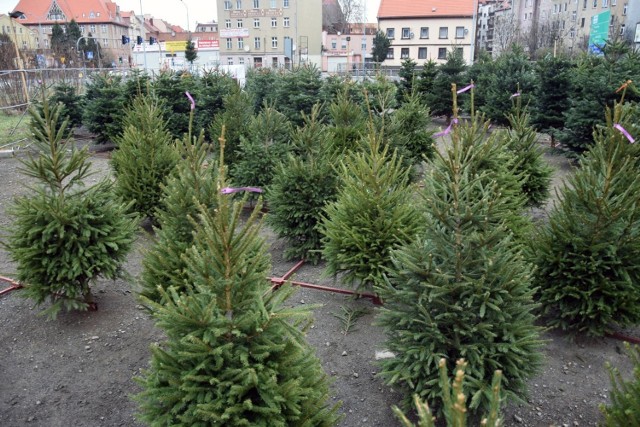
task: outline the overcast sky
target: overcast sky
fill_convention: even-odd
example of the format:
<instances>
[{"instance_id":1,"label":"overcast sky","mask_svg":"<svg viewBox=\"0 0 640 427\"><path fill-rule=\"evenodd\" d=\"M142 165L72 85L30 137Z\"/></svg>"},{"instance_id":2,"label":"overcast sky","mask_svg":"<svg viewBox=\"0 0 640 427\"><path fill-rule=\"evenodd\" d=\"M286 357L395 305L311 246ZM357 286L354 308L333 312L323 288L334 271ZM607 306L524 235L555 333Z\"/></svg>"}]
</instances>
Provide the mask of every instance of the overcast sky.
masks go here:
<instances>
[{"instance_id":1,"label":"overcast sky","mask_svg":"<svg viewBox=\"0 0 640 427\"><path fill-rule=\"evenodd\" d=\"M187 10L189 17L189 29L194 30L196 22L209 22L213 19L217 20L215 2L214 0L116 0L122 11L126 11L133 10L136 14L140 14L140 5L142 2L142 9L145 14L150 14L157 18L163 19L173 24L180 25L187 30ZM365 0L366 4L366 11L368 18L368 22L376 22L376 16L380 0ZM0 0L0 13L6 13L12 11L18 3L18 0Z\"/></svg>"}]
</instances>

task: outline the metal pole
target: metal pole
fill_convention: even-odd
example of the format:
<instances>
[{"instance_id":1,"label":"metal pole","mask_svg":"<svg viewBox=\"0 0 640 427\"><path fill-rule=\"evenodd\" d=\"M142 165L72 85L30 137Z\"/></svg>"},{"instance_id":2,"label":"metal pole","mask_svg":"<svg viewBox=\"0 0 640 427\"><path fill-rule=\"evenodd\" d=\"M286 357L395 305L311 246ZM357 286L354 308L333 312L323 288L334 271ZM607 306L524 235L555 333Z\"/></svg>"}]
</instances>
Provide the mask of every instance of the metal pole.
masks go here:
<instances>
[{"instance_id":1,"label":"metal pole","mask_svg":"<svg viewBox=\"0 0 640 427\"><path fill-rule=\"evenodd\" d=\"M183 0L180 1L185 5L187 16L187 31L190 33L189 13L189 10L187 5L185 1Z\"/></svg>"},{"instance_id":2,"label":"metal pole","mask_svg":"<svg viewBox=\"0 0 640 427\"><path fill-rule=\"evenodd\" d=\"M25 103L29 105L29 96L24 67L22 59L20 56L18 45L17 34L15 29L14 20L15 19L14 15L18 13L20 14L16 16L22 15L19 12L9 13L11 26L14 37L14 44L16 55L16 64L19 69L23 86L23 90L25 97Z\"/></svg>"},{"instance_id":3,"label":"metal pole","mask_svg":"<svg viewBox=\"0 0 640 427\"><path fill-rule=\"evenodd\" d=\"M145 36L146 38L145 27L145 21L144 14L142 8L142 0L140 0L140 11L142 19L142 23L143 43L143 49L144 67L145 73L147 70L147 65L146 46L146 41Z\"/></svg>"}]
</instances>

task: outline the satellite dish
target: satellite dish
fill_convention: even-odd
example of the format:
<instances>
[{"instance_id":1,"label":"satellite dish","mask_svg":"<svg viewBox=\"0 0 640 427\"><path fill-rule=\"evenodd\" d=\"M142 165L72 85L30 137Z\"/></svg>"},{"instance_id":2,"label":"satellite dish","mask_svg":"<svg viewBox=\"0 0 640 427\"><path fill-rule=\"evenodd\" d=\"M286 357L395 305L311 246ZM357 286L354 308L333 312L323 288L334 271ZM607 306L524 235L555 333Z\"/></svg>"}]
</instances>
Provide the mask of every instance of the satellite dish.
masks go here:
<instances>
[{"instance_id":1,"label":"satellite dish","mask_svg":"<svg viewBox=\"0 0 640 427\"><path fill-rule=\"evenodd\" d=\"M245 52L249 52L250 51L250 47L249 46L245 46L244 49Z\"/></svg>"}]
</instances>

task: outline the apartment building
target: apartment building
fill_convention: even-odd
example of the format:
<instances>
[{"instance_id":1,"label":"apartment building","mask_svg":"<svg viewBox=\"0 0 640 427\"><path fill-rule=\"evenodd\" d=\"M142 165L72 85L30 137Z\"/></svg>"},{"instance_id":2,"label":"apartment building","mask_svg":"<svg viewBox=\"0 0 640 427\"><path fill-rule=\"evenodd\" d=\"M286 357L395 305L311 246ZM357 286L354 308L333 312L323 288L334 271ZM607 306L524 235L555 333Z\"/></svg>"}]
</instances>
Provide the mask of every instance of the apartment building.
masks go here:
<instances>
[{"instance_id":1,"label":"apartment building","mask_svg":"<svg viewBox=\"0 0 640 427\"><path fill-rule=\"evenodd\" d=\"M220 62L224 65L244 65L250 67L287 67L304 63L310 63L321 67L322 0L217 0L217 11L219 26L220 50Z\"/></svg>"},{"instance_id":2,"label":"apartment building","mask_svg":"<svg viewBox=\"0 0 640 427\"><path fill-rule=\"evenodd\" d=\"M419 2L399 0L381 0L378 12L378 29L384 32L391 41L385 65L394 66L400 66L402 61L406 59L413 59L419 66L430 60L438 62L444 62L449 51L455 49L462 53L463 58L469 63L473 62L475 40L476 0L459 0L454 2L447 0L423 0Z\"/></svg>"},{"instance_id":3,"label":"apartment building","mask_svg":"<svg viewBox=\"0 0 640 427\"><path fill-rule=\"evenodd\" d=\"M66 0L62 1L54 0L50 1L36 0L20 0L14 9L23 13L22 17L17 20L24 26L37 33L38 49L49 49L52 29L56 23L62 25L73 20L77 22L83 36L88 37L90 33L99 44L103 56L114 61L118 58L123 58L126 62L130 56L130 47L122 44L122 36L129 36L129 25L125 21L120 12L119 6L111 0Z\"/></svg>"}]
</instances>

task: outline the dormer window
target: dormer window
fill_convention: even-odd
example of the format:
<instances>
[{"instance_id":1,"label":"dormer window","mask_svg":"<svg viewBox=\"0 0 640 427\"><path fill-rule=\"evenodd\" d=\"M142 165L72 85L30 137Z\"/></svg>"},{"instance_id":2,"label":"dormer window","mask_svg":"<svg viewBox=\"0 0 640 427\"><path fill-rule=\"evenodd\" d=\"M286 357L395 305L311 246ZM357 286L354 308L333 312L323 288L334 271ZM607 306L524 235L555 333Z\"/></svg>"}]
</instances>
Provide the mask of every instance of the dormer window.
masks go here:
<instances>
[{"instance_id":1,"label":"dormer window","mask_svg":"<svg viewBox=\"0 0 640 427\"><path fill-rule=\"evenodd\" d=\"M90 18L95 18L95 14L94 12L90 12L89 17Z\"/></svg>"},{"instance_id":2,"label":"dormer window","mask_svg":"<svg viewBox=\"0 0 640 427\"><path fill-rule=\"evenodd\" d=\"M56 21L66 21L66 18L64 14L58 5L56 1L55 0L52 4L51 8L50 8L47 16L47 20Z\"/></svg>"}]
</instances>

